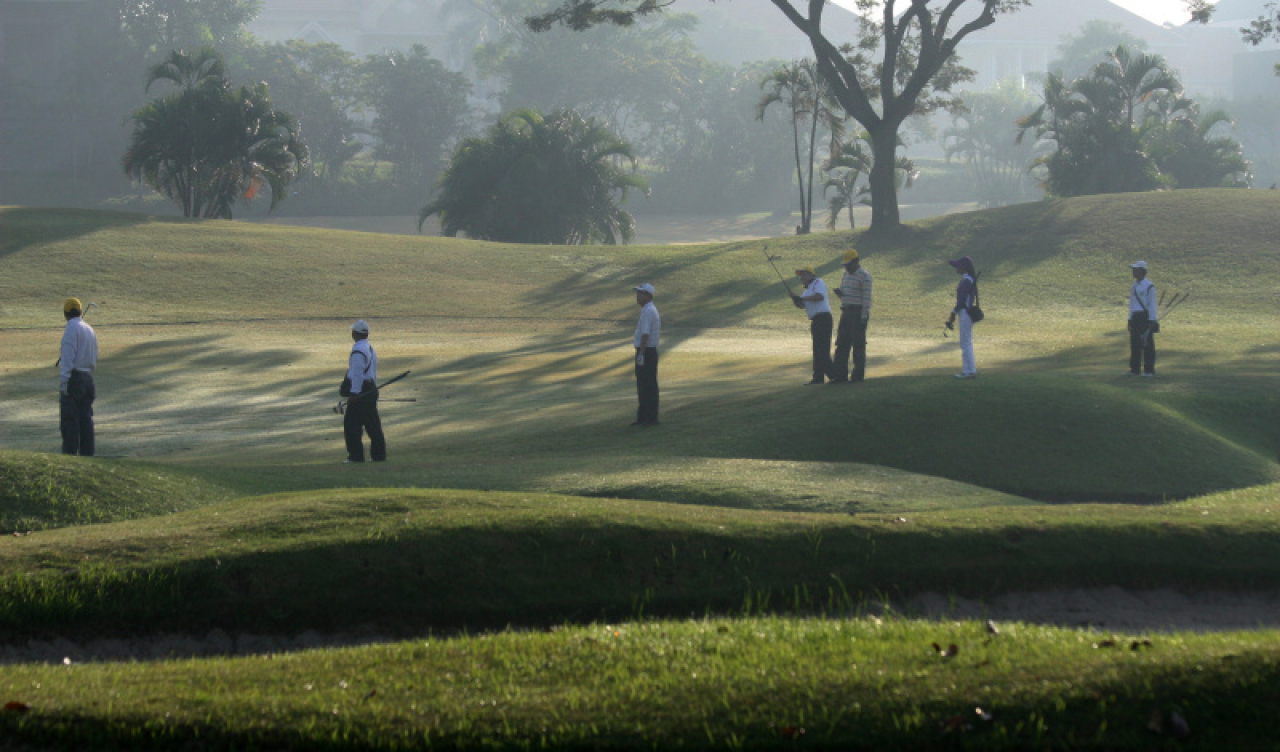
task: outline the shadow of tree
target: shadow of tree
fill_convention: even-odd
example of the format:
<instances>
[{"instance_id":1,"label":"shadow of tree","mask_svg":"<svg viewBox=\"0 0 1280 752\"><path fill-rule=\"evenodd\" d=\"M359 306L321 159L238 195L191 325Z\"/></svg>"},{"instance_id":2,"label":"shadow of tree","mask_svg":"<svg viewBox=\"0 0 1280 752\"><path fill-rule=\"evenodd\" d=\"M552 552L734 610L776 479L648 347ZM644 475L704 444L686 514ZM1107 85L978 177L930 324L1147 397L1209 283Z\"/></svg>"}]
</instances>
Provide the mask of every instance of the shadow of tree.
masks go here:
<instances>
[{"instance_id":1,"label":"shadow of tree","mask_svg":"<svg viewBox=\"0 0 1280 752\"><path fill-rule=\"evenodd\" d=\"M92 234L106 228L122 228L151 222L182 221L175 218L165 218L139 214L87 210L49 209L21 207L0 208L0 258L25 250L35 244L45 245Z\"/></svg>"}]
</instances>

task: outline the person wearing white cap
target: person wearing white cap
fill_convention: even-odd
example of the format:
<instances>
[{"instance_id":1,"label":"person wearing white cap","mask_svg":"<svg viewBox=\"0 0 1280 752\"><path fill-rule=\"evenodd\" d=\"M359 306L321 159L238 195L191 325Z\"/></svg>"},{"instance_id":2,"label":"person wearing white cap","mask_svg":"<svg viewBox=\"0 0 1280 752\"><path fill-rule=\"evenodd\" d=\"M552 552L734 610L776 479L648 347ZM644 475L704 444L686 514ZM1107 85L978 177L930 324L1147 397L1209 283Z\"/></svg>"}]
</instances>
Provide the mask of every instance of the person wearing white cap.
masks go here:
<instances>
[{"instance_id":1,"label":"person wearing white cap","mask_svg":"<svg viewBox=\"0 0 1280 752\"><path fill-rule=\"evenodd\" d=\"M1147 277L1148 267L1147 262L1140 260L1130 265L1132 276L1135 281L1131 289L1129 308L1128 328L1130 336L1130 359L1128 375L1137 376L1154 377L1156 353L1154 339L1154 335L1158 330L1158 317L1156 287Z\"/></svg>"},{"instance_id":2,"label":"person wearing white cap","mask_svg":"<svg viewBox=\"0 0 1280 752\"><path fill-rule=\"evenodd\" d=\"M386 444L377 409L377 355L368 340L370 327L365 320L359 320L351 326L352 347L347 375L340 388L340 395L347 398L347 405L344 417L344 434L348 463L364 462L363 433L367 431L370 441L370 457L375 462L386 461Z\"/></svg>"},{"instance_id":3,"label":"person wearing white cap","mask_svg":"<svg viewBox=\"0 0 1280 752\"><path fill-rule=\"evenodd\" d=\"M638 398L637 418L630 426L639 427L658 426L659 390L657 378L659 357L658 353L661 325L660 315L653 301L655 289L651 283L644 283L633 288L636 294L636 302L642 309L636 326L633 343L635 348L635 374Z\"/></svg>"},{"instance_id":4,"label":"person wearing white cap","mask_svg":"<svg viewBox=\"0 0 1280 752\"><path fill-rule=\"evenodd\" d=\"M93 456L95 451L95 434L93 418L93 404L96 394L93 376L98 355L98 344L95 332L83 319L81 302L75 297L64 300L64 316L66 323L60 347L60 429L62 440L62 453L70 455Z\"/></svg>"}]
</instances>

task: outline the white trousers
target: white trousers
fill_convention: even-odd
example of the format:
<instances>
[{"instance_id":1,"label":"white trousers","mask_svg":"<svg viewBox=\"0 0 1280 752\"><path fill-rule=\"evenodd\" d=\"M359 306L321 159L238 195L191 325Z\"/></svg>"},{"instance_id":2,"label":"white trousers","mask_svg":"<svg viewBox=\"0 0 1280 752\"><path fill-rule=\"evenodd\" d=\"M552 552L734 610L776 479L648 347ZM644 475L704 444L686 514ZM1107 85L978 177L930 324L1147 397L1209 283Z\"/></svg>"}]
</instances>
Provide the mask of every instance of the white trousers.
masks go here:
<instances>
[{"instance_id":1,"label":"white trousers","mask_svg":"<svg viewBox=\"0 0 1280 752\"><path fill-rule=\"evenodd\" d=\"M967 311L962 311L958 314L959 326L959 337L962 356L962 373L968 375L976 375L976 366L973 345L973 323Z\"/></svg>"}]
</instances>

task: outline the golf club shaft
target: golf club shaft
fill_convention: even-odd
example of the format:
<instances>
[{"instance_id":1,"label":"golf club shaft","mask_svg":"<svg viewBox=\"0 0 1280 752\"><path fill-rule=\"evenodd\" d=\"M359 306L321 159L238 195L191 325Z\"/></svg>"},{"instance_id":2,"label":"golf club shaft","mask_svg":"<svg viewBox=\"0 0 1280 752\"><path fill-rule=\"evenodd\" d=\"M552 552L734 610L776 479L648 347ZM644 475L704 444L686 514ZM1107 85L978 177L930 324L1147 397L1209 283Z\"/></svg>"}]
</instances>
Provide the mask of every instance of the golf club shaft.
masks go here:
<instances>
[{"instance_id":1,"label":"golf club shaft","mask_svg":"<svg viewBox=\"0 0 1280 752\"><path fill-rule=\"evenodd\" d=\"M773 257L768 254L767 250L767 246L766 244L763 250L767 260L786 289L789 297L794 295L789 286L789 285L774 263Z\"/></svg>"},{"instance_id":2,"label":"golf club shaft","mask_svg":"<svg viewBox=\"0 0 1280 752\"><path fill-rule=\"evenodd\" d=\"M346 400L346 404L356 401L366 394L376 394L382 389L408 376L412 371L405 371L395 377L375 386L375 387L367 392L353 395Z\"/></svg>"}]
</instances>

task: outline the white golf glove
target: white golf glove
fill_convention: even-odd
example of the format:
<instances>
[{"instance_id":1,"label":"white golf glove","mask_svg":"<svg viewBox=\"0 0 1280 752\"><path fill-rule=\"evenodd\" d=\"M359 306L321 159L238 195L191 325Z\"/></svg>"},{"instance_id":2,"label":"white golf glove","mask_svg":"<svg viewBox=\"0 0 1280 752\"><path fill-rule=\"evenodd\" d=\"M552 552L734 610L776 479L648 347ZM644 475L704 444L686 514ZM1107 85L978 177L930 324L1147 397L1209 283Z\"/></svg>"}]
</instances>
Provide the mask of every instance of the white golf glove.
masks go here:
<instances>
[{"instance_id":1,"label":"white golf glove","mask_svg":"<svg viewBox=\"0 0 1280 752\"><path fill-rule=\"evenodd\" d=\"M636 365L640 366L644 366L644 351L638 350L636 354L636 360L635 358Z\"/></svg>"}]
</instances>

